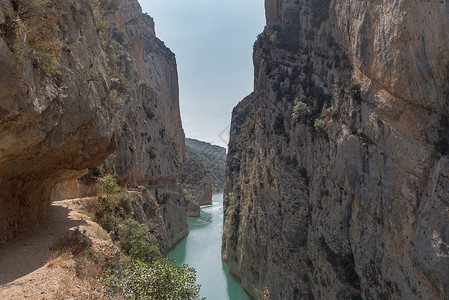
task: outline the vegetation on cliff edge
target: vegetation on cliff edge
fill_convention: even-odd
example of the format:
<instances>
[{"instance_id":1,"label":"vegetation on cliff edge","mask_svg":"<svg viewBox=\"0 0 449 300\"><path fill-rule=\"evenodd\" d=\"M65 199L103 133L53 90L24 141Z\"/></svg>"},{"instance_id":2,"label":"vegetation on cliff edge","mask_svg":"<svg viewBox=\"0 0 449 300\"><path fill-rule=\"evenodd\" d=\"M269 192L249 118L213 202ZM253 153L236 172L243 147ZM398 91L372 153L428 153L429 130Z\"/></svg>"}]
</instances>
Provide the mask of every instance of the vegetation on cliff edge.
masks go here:
<instances>
[{"instance_id":1,"label":"vegetation on cliff edge","mask_svg":"<svg viewBox=\"0 0 449 300\"><path fill-rule=\"evenodd\" d=\"M141 194L120 191L114 176L108 174L94 179L108 197L101 197L90 199L86 205L86 212L110 234L114 242L121 250L121 256L122 271L112 268L101 279L110 297L122 299L199 299L200 286L195 283L196 277L195 270L185 265L181 267L174 266L173 262L161 256L158 237L161 233L157 231L157 224L153 224L151 219L147 224L139 223L136 219L133 206L137 206L136 198ZM95 169L90 174L103 174Z\"/></svg>"}]
</instances>

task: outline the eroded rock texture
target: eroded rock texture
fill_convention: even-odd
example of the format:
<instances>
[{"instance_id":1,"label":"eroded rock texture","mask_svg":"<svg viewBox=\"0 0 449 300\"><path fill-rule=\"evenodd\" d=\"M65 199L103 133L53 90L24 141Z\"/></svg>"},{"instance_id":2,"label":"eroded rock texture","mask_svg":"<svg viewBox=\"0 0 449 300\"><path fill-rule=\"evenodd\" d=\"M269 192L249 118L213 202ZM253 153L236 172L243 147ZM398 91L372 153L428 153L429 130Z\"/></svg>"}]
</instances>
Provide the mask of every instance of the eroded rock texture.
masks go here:
<instances>
[{"instance_id":1,"label":"eroded rock texture","mask_svg":"<svg viewBox=\"0 0 449 300\"><path fill-rule=\"evenodd\" d=\"M18 13L10 0L0 1L0 191L0 243L20 232L28 229L39 221L45 214L48 208L51 190L56 183L80 176L80 171L99 164L115 149L115 137L110 126L110 107L107 82L107 66L96 27L93 14L87 1L69 1L57 8L64 10L55 25L58 29L58 38L61 42L60 67L60 74L49 75L39 66L39 62L29 55L31 51L23 33L23 28L17 23ZM99 76L91 79L86 71L90 65L96 65ZM23 56L13 52L13 47L23 47Z\"/></svg>"},{"instance_id":2,"label":"eroded rock texture","mask_svg":"<svg viewBox=\"0 0 449 300\"><path fill-rule=\"evenodd\" d=\"M205 169L201 164L187 154L184 159L183 167L182 172L181 181L183 188L195 198L191 212L192 210L191 216L199 216L199 206L212 204L212 175L210 171Z\"/></svg>"},{"instance_id":3,"label":"eroded rock texture","mask_svg":"<svg viewBox=\"0 0 449 300\"><path fill-rule=\"evenodd\" d=\"M445 1L374 1L306 0L294 1L266 0L267 26L256 42L254 51L255 93L238 105L233 114L225 191L225 222L222 253L232 272L241 277L244 287L254 296L258 296L266 285L274 299L442 299L449 297L448 198L448 153L449 3Z\"/></svg>"},{"instance_id":4,"label":"eroded rock texture","mask_svg":"<svg viewBox=\"0 0 449 300\"><path fill-rule=\"evenodd\" d=\"M122 0L112 16L111 33L109 43L106 47L109 55L111 68L115 71L112 78L113 88L118 95L120 101L117 106L119 118L117 127L118 135L118 149L109 159L120 183L147 186L174 185L179 182L180 168L182 161L182 150L185 146L183 131L180 118L176 60L174 55L155 35L153 21L151 17L143 13L137 0ZM122 48L125 53L122 58ZM128 61L126 55L129 55Z\"/></svg>"},{"instance_id":5,"label":"eroded rock texture","mask_svg":"<svg viewBox=\"0 0 449 300\"><path fill-rule=\"evenodd\" d=\"M106 50L110 58L109 63L114 71L112 87L122 101L117 107L119 118L116 126L118 144L116 152L109 157L107 165L118 175L119 181L123 186L144 186L154 193L160 204L166 227L167 236L167 249L188 233L187 212L190 202L197 207L204 197L202 187L195 188L196 182L181 180L181 176L188 177L196 172L201 175L205 170L197 163L197 169L183 167L190 164L184 161L185 151L185 138L180 116L177 68L175 56L155 35L153 18L142 12L138 0L122 0L112 17L110 40ZM130 67L127 69L127 59L117 58L117 54L121 53L122 46L130 57ZM194 197L191 201L185 199L183 188L189 189ZM211 193L211 182L206 188ZM183 169L190 173L182 175ZM129 77L135 81L130 84Z\"/></svg>"},{"instance_id":6,"label":"eroded rock texture","mask_svg":"<svg viewBox=\"0 0 449 300\"><path fill-rule=\"evenodd\" d=\"M74 180L84 174L86 169L104 164L107 171L116 174L120 186L145 186L148 190L146 195L153 195L147 202L157 202L164 221L166 239L162 244L165 251L187 233L187 204L180 182L185 143L180 116L176 61L174 55L155 35L153 19L142 11L137 0L119 0L66 1L2 0L0 4L0 189L0 243L36 224L46 214L52 189L54 198L82 196L96 191L83 189ZM59 50L52 52L53 47Z\"/></svg>"}]
</instances>

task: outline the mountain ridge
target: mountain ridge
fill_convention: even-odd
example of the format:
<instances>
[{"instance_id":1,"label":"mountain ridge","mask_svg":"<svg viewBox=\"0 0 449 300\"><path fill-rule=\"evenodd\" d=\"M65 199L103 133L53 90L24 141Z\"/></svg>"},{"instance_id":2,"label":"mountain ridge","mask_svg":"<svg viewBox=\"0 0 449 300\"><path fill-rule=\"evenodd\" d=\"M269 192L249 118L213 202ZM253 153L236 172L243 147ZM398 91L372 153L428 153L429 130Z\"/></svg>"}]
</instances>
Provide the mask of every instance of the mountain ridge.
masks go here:
<instances>
[{"instance_id":1,"label":"mountain ridge","mask_svg":"<svg viewBox=\"0 0 449 300\"><path fill-rule=\"evenodd\" d=\"M198 161L199 161L202 166L210 171L212 175L213 191L215 193L223 192L224 184L224 179L226 159L226 149L220 146L194 139L186 138L187 153Z\"/></svg>"}]
</instances>

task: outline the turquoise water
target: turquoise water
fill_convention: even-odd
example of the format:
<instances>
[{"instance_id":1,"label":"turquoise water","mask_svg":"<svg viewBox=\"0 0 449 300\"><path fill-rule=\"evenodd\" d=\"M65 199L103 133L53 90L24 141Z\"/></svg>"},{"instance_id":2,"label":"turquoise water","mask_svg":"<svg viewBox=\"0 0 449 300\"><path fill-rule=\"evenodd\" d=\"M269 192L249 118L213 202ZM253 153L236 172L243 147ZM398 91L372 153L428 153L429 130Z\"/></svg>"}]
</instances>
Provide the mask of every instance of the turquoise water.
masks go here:
<instances>
[{"instance_id":1,"label":"turquoise water","mask_svg":"<svg viewBox=\"0 0 449 300\"><path fill-rule=\"evenodd\" d=\"M223 194L214 194L212 200L214 204L201 207L201 216L198 218L189 218L189 223L190 233L169 251L168 256L172 259L176 260L176 265L187 264L197 270L197 283L201 285L201 296L205 297L209 300L253 300L243 289L241 285L240 280L229 273L226 265L221 259L221 243L223 219Z\"/></svg>"}]
</instances>

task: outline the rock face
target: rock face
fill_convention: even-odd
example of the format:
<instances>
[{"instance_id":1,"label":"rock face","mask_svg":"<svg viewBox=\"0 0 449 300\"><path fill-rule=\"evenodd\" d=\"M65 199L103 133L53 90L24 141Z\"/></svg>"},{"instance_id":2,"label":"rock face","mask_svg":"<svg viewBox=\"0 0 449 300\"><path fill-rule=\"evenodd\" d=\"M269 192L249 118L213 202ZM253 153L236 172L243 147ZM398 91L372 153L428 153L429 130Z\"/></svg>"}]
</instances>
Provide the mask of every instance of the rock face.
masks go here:
<instances>
[{"instance_id":1,"label":"rock face","mask_svg":"<svg viewBox=\"0 0 449 300\"><path fill-rule=\"evenodd\" d=\"M194 139L186 138L186 152L192 157L196 160L205 168L210 171L212 176L213 192L215 193L219 193L223 192L224 184L224 180L226 165L226 149L222 147L205 142Z\"/></svg>"},{"instance_id":2,"label":"rock face","mask_svg":"<svg viewBox=\"0 0 449 300\"><path fill-rule=\"evenodd\" d=\"M122 0L112 18L112 33L110 39L109 57L115 58L117 54L121 55L121 51L125 52L124 56L129 55L129 69L121 69L122 65L128 62L120 57L111 63L115 73L112 80L116 83L113 88L117 93L120 101L117 106L119 121L117 126L118 136L118 150L109 159L111 167L118 176L122 185L128 184L147 186L172 185L177 184L179 180L184 146L184 135L180 119L176 60L174 54L155 36L153 19L149 16L143 13L137 0Z\"/></svg>"},{"instance_id":3,"label":"rock face","mask_svg":"<svg viewBox=\"0 0 449 300\"><path fill-rule=\"evenodd\" d=\"M448 188L449 147L448 139L449 17L449 3L445 1L416 2L399 0L387 1L300 0L295 1L265 0L267 26L256 42L254 51L255 93L243 101L234 109L225 186L225 218L222 254L232 272L241 277L244 287L256 298L267 285L273 299L443 299L449 297L449 255L447 227L449 223Z\"/></svg>"},{"instance_id":4,"label":"rock face","mask_svg":"<svg viewBox=\"0 0 449 300\"><path fill-rule=\"evenodd\" d=\"M182 238L185 234L183 233L188 223L177 222L173 228L167 228L167 220L178 218L185 219L185 206L184 199L178 188L174 187L164 187L166 188L154 189L140 188L129 193L129 197L132 199L132 217L141 224L146 225L150 234L154 237L160 250L163 255L173 246L175 242ZM176 209L167 209L171 205L176 206ZM176 199L179 203L174 202Z\"/></svg>"},{"instance_id":5,"label":"rock face","mask_svg":"<svg viewBox=\"0 0 449 300\"><path fill-rule=\"evenodd\" d=\"M95 184L87 184L77 179L65 181L56 185L52 190L50 200L52 201L59 200L80 198L89 197L95 196L100 194L101 192L100 188Z\"/></svg>"},{"instance_id":6,"label":"rock face","mask_svg":"<svg viewBox=\"0 0 449 300\"><path fill-rule=\"evenodd\" d=\"M110 66L114 74L112 79L113 87L121 101L117 106L119 118L116 125L117 137L117 151L110 156L106 164L118 177L121 185L144 186L157 198L166 227L167 239L167 249L188 233L187 210L190 205L184 196L181 177L185 146L185 139L180 116L177 70L175 55L155 36L154 23L151 17L143 13L137 0L121 0L112 18L108 57L114 58ZM123 69L122 65L127 63L126 55L129 55L130 67ZM125 59L121 59L122 48L125 52Z\"/></svg>"},{"instance_id":7,"label":"rock face","mask_svg":"<svg viewBox=\"0 0 449 300\"><path fill-rule=\"evenodd\" d=\"M187 203L180 185L181 167L185 148L184 135L180 117L176 62L174 54L155 36L154 23L151 17L143 13L137 0L55 1L51 0L35 1L31 0L15 1L0 1L0 168L0 186L4 192L0 197L0 243L37 223L45 215L53 189L53 199L82 196L93 191L84 190L73 180L85 174L85 169L98 166L108 157L105 163L106 170L116 174L121 185L145 186L157 201L165 226L166 241L162 244L167 249L188 233L187 218Z\"/></svg>"},{"instance_id":8,"label":"rock face","mask_svg":"<svg viewBox=\"0 0 449 300\"><path fill-rule=\"evenodd\" d=\"M107 66L93 14L87 1L71 1L54 5L59 9L67 9L55 24L61 45L59 74L49 75L41 65L40 57L33 56L32 43L26 40L24 24L28 15L23 15L20 23L17 4L7 0L0 1L0 188L2 192L0 196L0 242L4 241L36 224L45 214L49 206L49 198L53 186L59 182L78 177L84 169L100 164L115 148L115 137L110 126L110 104L108 99ZM97 65L98 77L90 79L86 71L92 65ZM82 23L79 15L83 16Z\"/></svg>"},{"instance_id":9,"label":"rock face","mask_svg":"<svg viewBox=\"0 0 449 300\"><path fill-rule=\"evenodd\" d=\"M196 198L196 203L199 205L205 205L212 204L212 177L211 172L200 165L201 164L187 154L184 160L181 180L183 188L184 188L191 194Z\"/></svg>"},{"instance_id":10,"label":"rock face","mask_svg":"<svg viewBox=\"0 0 449 300\"><path fill-rule=\"evenodd\" d=\"M146 82L153 88L159 100L158 113L168 136L174 140L181 160L185 147L185 138L180 115L179 99L178 78L175 55L165 46L163 42L156 37L153 19L148 14L143 14L140 6L137 0L121 0L117 13L113 16L113 27L115 24L115 31L118 36L124 33L126 36L126 45L135 61L138 72L139 80Z\"/></svg>"}]
</instances>

